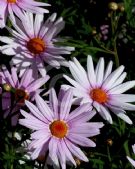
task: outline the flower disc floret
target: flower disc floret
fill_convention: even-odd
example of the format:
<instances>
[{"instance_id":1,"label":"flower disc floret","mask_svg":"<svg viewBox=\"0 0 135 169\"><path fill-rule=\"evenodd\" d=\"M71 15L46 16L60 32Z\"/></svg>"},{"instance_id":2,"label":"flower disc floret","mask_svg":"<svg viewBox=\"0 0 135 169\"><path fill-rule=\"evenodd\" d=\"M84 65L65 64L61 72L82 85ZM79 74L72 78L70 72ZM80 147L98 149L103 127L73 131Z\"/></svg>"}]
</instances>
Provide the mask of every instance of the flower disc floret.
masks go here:
<instances>
[{"instance_id":1,"label":"flower disc floret","mask_svg":"<svg viewBox=\"0 0 135 169\"><path fill-rule=\"evenodd\" d=\"M107 102L108 98L107 95L105 91L99 88L95 89L93 89L90 93L90 95L93 100L98 102L99 103L103 103Z\"/></svg>"},{"instance_id":2,"label":"flower disc floret","mask_svg":"<svg viewBox=\"0 0 135 169\"><path fill-rule=\"evenodd\" d=\"M58 138L64 138L66 135L68 131L68 127L66 123L63 121L58 120L53 122L50 124L50 130L53 136L57 137Z\"/></svg>"},{"instance_id":3,"label":"flower disc floret","mask_svg":"<svg viewBox=\"0 0 135 169\"><path fill-rule=\"evenodd\" d=\"M16 89L15 92L15 100L20 103L24 103L24 101L29 99L29 95L28 92L22 89Z\"/></svg>"},{"instance_id":4,"label":"flower disc floret","mask_svg":"<svg viewBox=\"0 0 135 169\"><path fill-rule=\"evenodd\" d=\"M43 52L45 50L46 46L44 41L40 38L32 38L34 39L30 39L27 43L27 47L30 52L34 54L39 54Z\"/></svg>"},{"instance_id":5,"label":"flower disc floret","mask_svg":"<svg viewBox=\"0 0 135 169\"><path fill-rule=\"evenodd\" d=\"M16 3L16 0L7 0L8 3Z\"/></svg>"}]
</instances>

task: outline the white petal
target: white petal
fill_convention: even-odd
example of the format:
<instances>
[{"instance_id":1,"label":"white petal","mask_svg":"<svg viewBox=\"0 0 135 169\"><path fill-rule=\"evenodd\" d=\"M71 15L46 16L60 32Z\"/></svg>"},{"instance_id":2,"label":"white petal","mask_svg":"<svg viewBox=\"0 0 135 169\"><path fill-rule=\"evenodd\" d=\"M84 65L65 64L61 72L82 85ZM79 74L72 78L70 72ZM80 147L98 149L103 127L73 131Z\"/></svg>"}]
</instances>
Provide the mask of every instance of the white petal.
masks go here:
<instances>
[{"instance_id":1,"label":"white petal","mask_svg":"<svg viewBox=\"0 0 135 169\"><path fill-rule=\"evenodd\" d=\"M73 96L73 92L72 89L70 89L65 92L60 105L60 119L62 120L66 120L69 114L71 108Z\"/></svg>"},{"instance_id":2,"label":"white petal","mask_svg":"<svg viewBox=\"0 0 135 169\"><path fill-rule=\"evenodd\" d=\"M109 90L109 93L115 94L119 94L123 93L131 88L135 86L135 80L133 81L129 81L122 84L113 88L114 89Z\"/></svg>"},{"instance_id":3,"label":"white petal","mask_svg":"<svg viewBox=\"0 0 135 169\"><path fill-rule=\"evenodd\" d=\"M41 28L42 22L43 24L43 19L44 15L42 14L36 14L35 19L34 26L35 30L33 31L35 31L35 35L36 37L39 36L39 32Z\"/></svg>"},{"instance_id":4,"label":"white petal","mask_svg":"<svg viewBox=\"0 0 135 169\"><path fill-rule=\"evenodd\" d=\"M132 144L132 148L135 155L135 144L133 146Z\"/></svg>"},{"instance_id":5,"label":"white petal","mask_svg":"<svg viewBox=\"0 0 135 169\"><path fill-rule=\"evenodd\" d=\"M112 112L114 113L119 117L129 124L132 124L132 122L130 118L125 114L126 112L121 108L109 105L108 105Z\"/></svg>"},{"instance_id":6,"label":"white petal","mask_svg":"<svg viewBox=\"0 0 135 169\"><path fill-rule=\"evenodd\" d=\"M74 110L70 113L68 118L67 121L69 121L75 118L84 112L91 111L92 108L90 104L88 103L84 103L86 104L83 104Z\"/></svg>"},{"instance_id":7,"label":"white petal","mask_svg":"<svg viewBox=\"0 0 135 169\"><path fill-rule=\"evenodd\" d=\"M58 105L59 107L58 102L58 101L55 90L54 89L53 87L50 91L49 96L49 100L50 104L49 102L51 109L52 109L54 114L57 119L58 117L58 112L59 114L58 109Z\"/></svg>"},{"instance_id":8,"label":"white petal","mask_svg":"<svg viewBox=\"0 0 135 169\"><path fill-rule=\"evenodd\" d=\"M104 80L109 76L112 70L113 62L111 60L108 64L104 74Z\"/></svg>"},{"instance_id":9,"label":"white petal","mask_svg":"<svg viewBox=\"0 0 135 169\"><path fill-rule=\"evenodd\" d=\"M123 102L135 102L135 95L131 94L111 94L111 98L112 100L116 100L117 102L117 100Z\"/></svg>"},{"instance_id":10,"label":"white petal","mask_svg":"<svg viewBox=\"0 0 135 169\"><path fill-rule=\"evenodd\" d=\"M104 88L107 90L111 88L111 86L115 83L116 79L120 76L124 69L124 66L121 66L118 68L107 77L102 86Z\"/></svg>"},{"instance_id":11,"label":"white petal","mask_svg":"<svg viewBox=\"0 0 135 169\"><path fill-rule=\"evenodd\" d=\"M76 64L70 61L69 62L70 66L70 70L73 76L78 83L79 81L79 84L83 86L85 89L89 89L90 87L90 85L87 77L83 75L82 77L83 72L75 65Z\"/></svg>"},{"instance_id":12,"label":"white petal","mask_svg":"<svg viewBox=\"0 0 135 169\"><path fill-rule=\"evenodd\" d=\"M124 71L121 75L112 86L111 88L115 88L113 87L117 86L123 82L126 77L127 73L125 72Z\"/></svg>"},{"instance_id":13,"label":"white petal","mask_svg":"<svg viewBox=\"0 0 135 169\"><path fill-rule=\"evenodd\" d=\"M87 157L86 158L85 154L81 151L82 150L73 144L71 144L73 143L68 140L66 140L67 144L67 145L69 149L73 154L73 155L82 160L86 162L88 162L89 161Z\"/></svg>"},{"instance_id":14,"label":"white petal","mask_svg":"<svg viewBox=\"0 0 135 169\"><path fill-rule=\"evenodd\" d=\"M49 142L49 155L52 160L55 164L57 166L59 166L59 163L57 155L57 150L58 152L57 147L59 143L59 140L56 138L52 137L50 141Z\"/></svg>"},{"instance_id":15,"label":"white petal","mask_svg":"<svg viewBox=\"0 0 135 169\"><path fill-rule=\"evenodd\" d=\"M44 115L49 121L53 121L54 117L54 113L53 115L52 111L44 100L37 94L36 93L35 100L37 105L39 109L42 113L43 115L44 113Z\"/></svg>"},{"instance_id":16,"label":"white petal","mask_svg":"<svg viewBox=\"0 0 135 169\"><path fill-rule=\"evenodd\" d=\"M46 116L43 115L37 108L37 107L30 102L29 101L25 101L25 103L31 112L36 118L37 116L37 119L41 119L39 120L46 122L44 123L48 123L48 121L46 117ZM24 112L24 111L23 110L23 112ZM25 113L25 115L26 115L26 114Z\"/></svg>"},{"instance_id":17,"label":"white petal","mask_svg":"<svg viewBox=\"0 0 135 169\"><path fill-rule=\"evenodd\" d=\"M131 120L126 114L122 113L118 113L117 116L121 118L123 120L129 124L133 124L133 122Z\"/></svg>"},{"instance_id":18,"label":"white petal","mask_svg":"<svg viewBox=\"0 0 135 169\"><path fill-rule=\"evenodd\" d=\"M62 144L63 140L61 142L60 140L58 146L59 156L60 162L62 169L66 169L66 159L65 150L64 152Z\"/></svg>"},{"instance_id":19,"label":"white petal","mask_svg":"<svg viewBox=\"0 0 135 169\"><path fill-rule=\"evenodd\" d=\"M12 38L4 36L0 36L0 41L8 44L12 44L14 41Z\"/></svg>"},{"instance_id":20,"label":"white petal","mask_svg":"<svg viewBox=\"0 0 135 169\"><path fill-rule=\"evenodd\" d=\"M46 70L43 62L39 57L37 62L37 59L36 61L37 67L39 71L43 78L44 77L46 76Z\"/></svg>"},{"instance_id":21,"label":"white petal","mask_svg":"<svg viewBox=\"0 0 135 169\"><path fill-rule=\"evenodd\" d=\"M133 111L135 110L135 105L128 103L123 102L119 100L120 101L116 100L110 100L108 103L113 106L116 106L123 109Z\"/></svg>"},{"instance_id":22,"label":"white petal","mask_svg":"<svg viewBox=\"0 0 135 169\"><path fill-rule=\"evenodd\" d=\"M106 120L111 124L113 123L112 120L112 118L108 109L105 107L101 105L100 104L100 109L99 114Z\"/></svg>"},{"instance_id":23,"label":"white petal","mask_svg":"<svg viewBox=\"0 0 135 169\"><path fill-rule=\"evenodd\" d=\"M95 84L99 87L100 87L103 81L104 73L104 59L102 58L100 58L97 64L95 72L96 76L96 80L97 84Z\"/></svg>"},{"instance_id":24,"label":"white petal","mask_svg":"<svg viewBox=\"0 0 135 169\"><path fill-rule=\"evenodd\" d=\"M78 89L79 89L85 92L88 91L82 86L80 85L82 84L80 84L66 75L63 75L64 78L69 81L72 85ZM64 86L64 85L63 84L63 86Z\"/></svg>"},{"instance_id":25,"label":"white petal","mask_svg":"<svg viewBox=\"0 0 135 169\"><path fill-rule=\"evenodd\" d=\"M87 60L87 66L88 76L91 86L94 87L96 83L96 76L94 71L94 67L93 63L92 58L89 54Z\"/></svg>"},{"instance_id":26,"label":"white petal","mask_svg":"<svg viewBox=\"0 0 135 169\"><path fill-rule=\"evenodd\" d=\"M62 147L65 152L65 154L68 160L70 160L75 166L76 168L76 163L71 153L66 144L66 139L63 139L62 143Z\"/></svg>"},{"instance_id":27,"label":"white petal","mask_svg":"<svg viewBox=\"0 0 135 169\"><path fill-rule=\"evenodd\" d=\"M86 147L95 147L96 145L93 141L81 135L74 133L70 133L67 137L69 140L78 145Z\"/></svg>"},{"instance_id":28,"label":"white petal","mask_svg":"<svg viewBox=\"0 0 135 169\"><path fill-rule=\"evenodd\" d=\"M129 157L127 155L127 158L131 164L135 167L135 161Z\"/></svg>"},{"instance_id":29,"label":"white petal","mask_svg":"<svg viewBox=\"0 0 135 169\"><path fill-rule=\"evenodd\" d=\"M76 58L73 58L73 60L75 64L81 72L81 74L84 78L85 76L85 79L87 79L87 75L86 72L79 62Z\"/></svg>"}]
</instances>

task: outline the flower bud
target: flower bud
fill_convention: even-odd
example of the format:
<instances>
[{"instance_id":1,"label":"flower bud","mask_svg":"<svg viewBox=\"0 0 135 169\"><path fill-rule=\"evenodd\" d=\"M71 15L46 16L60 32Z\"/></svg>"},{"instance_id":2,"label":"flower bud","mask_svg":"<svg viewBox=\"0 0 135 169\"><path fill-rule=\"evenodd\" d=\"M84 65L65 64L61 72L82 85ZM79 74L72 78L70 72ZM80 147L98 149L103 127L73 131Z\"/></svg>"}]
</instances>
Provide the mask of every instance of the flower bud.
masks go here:
<instances>
[{"instance_id":1,"label":"flower bud","mask_svg":"<svg viewBox=\"0 0 135 169\"><path fill-rule=\"evenodd\" d=\"M115 2L110 2L108 6L109 8L110 9L114 11L116 11L118 8L118 4Z\"/></svg>"},{"instance_id":2,"label":"flower bud","mask_svg":"<svg viewBox=\"0 0 135 169\"><path fill-rule=\"evenodd\" d=\"M7 84L3 84L3 87L5 91L11 91L12 88L11 85Z\"/></svg>"},{"instance_id":3,"label":"flower bud","mask_svg":"<svg viewBox=\"0 0 135 169\"><path fill-rule=\"evenodd\" d=\"M123 3L119 3L118 6L119 10L122 12L124 12L125 8Z\"/></svg>"},{"instance_id":4,"label":"flower bud","mask_svg":"<svg viewBox=\"0 0 135 169\"><path fill-rule=\"evenodd\" d=\"M107 141L106 141L109 146L112 146L113 142L112 139L107 139Z\"/></svg>"}]
</instances>

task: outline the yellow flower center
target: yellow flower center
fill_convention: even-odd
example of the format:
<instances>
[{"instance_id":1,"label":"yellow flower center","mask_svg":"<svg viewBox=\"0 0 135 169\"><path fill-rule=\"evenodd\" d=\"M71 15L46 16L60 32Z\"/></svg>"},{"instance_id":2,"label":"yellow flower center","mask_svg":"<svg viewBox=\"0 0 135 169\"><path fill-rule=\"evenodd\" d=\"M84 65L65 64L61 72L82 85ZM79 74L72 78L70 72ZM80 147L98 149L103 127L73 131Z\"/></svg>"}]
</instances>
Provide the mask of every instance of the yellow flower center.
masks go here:
<instances>
[{"instance_id":1,"label":"yellow flower center","mask_svg":"<svg viewBox=\"0 0 135 169\"><path fill-rule=\"evenodd\" d=\"M7 0L8 3L16 3L16 0Z\"/></svg>"},{"instance_id":2,"label":"yellow flower center","mask_svg":"<svg viewBox=\"0 0 135 169\"><path fill-rule=\"evenodd\" d=\"M15 92L15 100L19 103L24 104L24 101L29 99L29 94L24 90L20 89L16 89Z\"/></svg>"},{"instance_id":3,"label":"yellow flower center","mask_svg":"<svg viewBox=\"0 0 135 169\"><path fill-rule=\"evenodd\" d=\"M108 97L106 93L106 92L99 88L95 89L93 89L90 93L90 95L93 100L98 102L99 103L103 103L107 102L108 98Z\"/></svg>"},{"instance_id":4,"label":"yellow flower center","mask_svg":"<svg viewBox=\"0 0 135 169\"><path fill-rule=\"evenodd\" d=\"M34 39L30 39L27 43L27 47L30 52L34 54L39 54L43 52L45 50L46 46L45 42L41 39L39 38L32 38Z\"/></svg>"},{"instance_id":5,"label":"yellow flower center","mask_svg":"<svg viewBox=\"0 0 135 169\"><path fill-rule=\"evenodd\" d=\"M50 127L50 128L52 135L58 138L64 138L66 135L68 131L68 127L66 123L63 121L57 120L53 122L52 122L49 127Z\"/></svg>"}]
</instances>

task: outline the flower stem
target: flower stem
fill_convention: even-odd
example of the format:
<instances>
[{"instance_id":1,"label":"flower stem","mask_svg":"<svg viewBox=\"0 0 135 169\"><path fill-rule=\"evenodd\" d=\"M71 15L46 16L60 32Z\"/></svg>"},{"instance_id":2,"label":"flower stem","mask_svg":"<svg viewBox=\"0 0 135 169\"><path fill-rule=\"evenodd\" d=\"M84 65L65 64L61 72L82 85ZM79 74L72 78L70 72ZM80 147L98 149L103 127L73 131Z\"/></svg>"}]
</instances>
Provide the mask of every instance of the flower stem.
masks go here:
<instances>
[{"instance_id":1,"label":"flower stem","mask_svg":"<svg viewBox=\"0 0 135 169\"><path fill-rule=\"evenodd\" d=\"M114 42L114 55L115 59L116 67L119 67L119 59L117 50L116 39Z\"/></svg>"}]
</instances>

